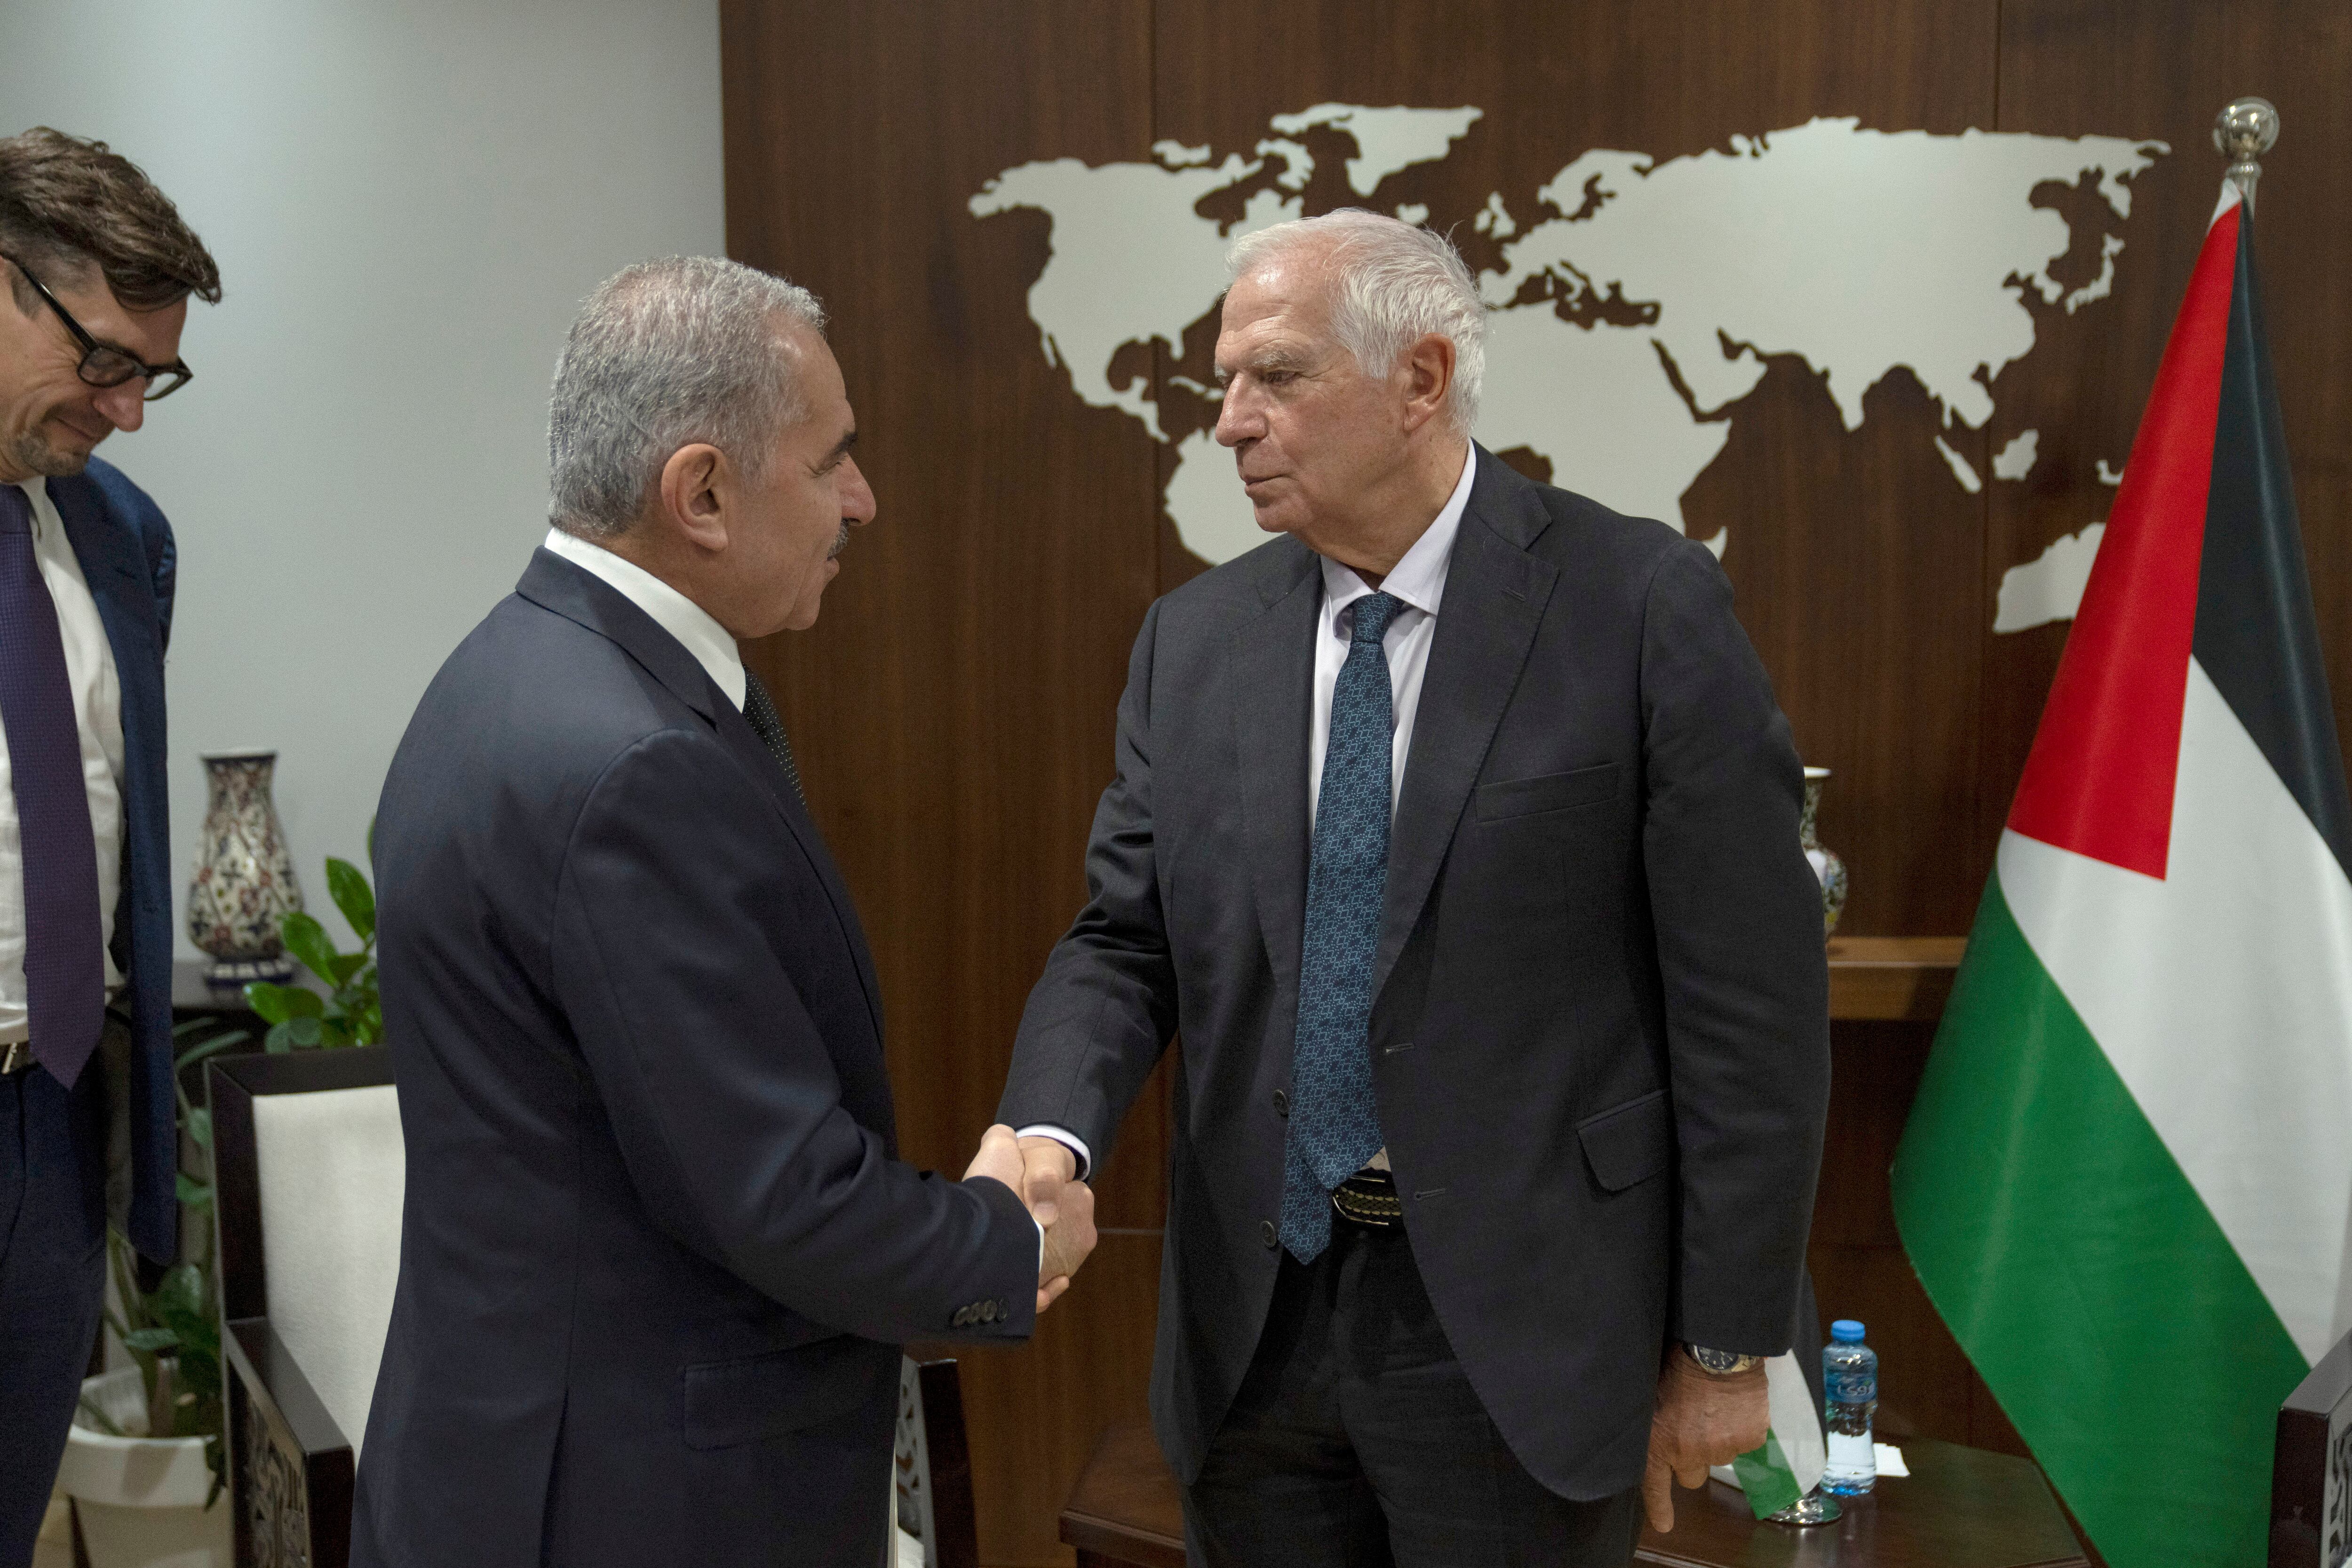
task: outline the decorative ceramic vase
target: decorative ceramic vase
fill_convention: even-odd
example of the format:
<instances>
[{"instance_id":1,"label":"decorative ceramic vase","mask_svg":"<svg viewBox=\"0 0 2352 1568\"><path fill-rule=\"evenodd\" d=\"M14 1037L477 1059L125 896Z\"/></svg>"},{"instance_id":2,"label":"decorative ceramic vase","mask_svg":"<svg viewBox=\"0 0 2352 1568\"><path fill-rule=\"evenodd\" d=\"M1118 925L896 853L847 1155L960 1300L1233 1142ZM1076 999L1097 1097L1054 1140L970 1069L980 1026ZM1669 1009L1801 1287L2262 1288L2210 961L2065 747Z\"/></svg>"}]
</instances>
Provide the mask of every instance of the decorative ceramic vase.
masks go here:
<instances>
[{"instance_id":1,"label":"decorative ceramic vase","mask_svg":"<svg viewBox=\"0 0 2352 1568\"><path fill-rule=\"evenodd\" d=\"M276 752L268 749L205 753L210 798L188 902L188 931L193 942L214 959L206 978L218 986L290 978L294 965L282 952L280 917L304 907L271 795Z\"/></svg>"},{"instance_id":2,"label":"decorative ceramic vase","mask_svg":"<svg viewBox=\"0 0 2352 1568\"><path fill-rule=\"evenodd\" d=\"M1809 766L1804 769L1804 797L1801 826L1801 845L1821 884L1825 940L1833 933L1848 895L1848 876L1844 864L1837 855L1822 845L1817 835L1817 815L1822 786L1831 774L1831 769Z\"/></svg>"}]
</instances>

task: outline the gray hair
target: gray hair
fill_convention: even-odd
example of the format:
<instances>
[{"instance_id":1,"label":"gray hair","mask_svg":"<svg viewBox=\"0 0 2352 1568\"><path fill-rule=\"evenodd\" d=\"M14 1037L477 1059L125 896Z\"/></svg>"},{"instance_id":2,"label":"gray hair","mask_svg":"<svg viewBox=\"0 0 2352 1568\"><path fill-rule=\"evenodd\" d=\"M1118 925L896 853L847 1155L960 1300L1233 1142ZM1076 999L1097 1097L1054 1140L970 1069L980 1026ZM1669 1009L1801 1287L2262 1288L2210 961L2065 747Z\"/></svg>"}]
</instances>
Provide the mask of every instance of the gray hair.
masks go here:
<instances>
[{"instance_id":1,"label":"gray hair","mask_svg":"<svg viewBox=\"0 0 2352 1568\"><path fill-rule=\"evenodd\" d=\"M550 409L551 522L583 540L611 539L630 528L667 459L682 446L705 441L725 451L756 483L764 474L779 433L807 413L792 357L781 348L782 334L794 325L822 334L824 310L808 289L728 259L672 257L632 266L602 283L584 303L556 366Z\"/></svg>"},{"instance_id":2,"label":"gray hair","mask_svg":"<svg viewBox=\"0 0 2352 1568\"><path fill-rule=\"evenodd\" d=\"M1235 279L1276 257L1309 245L1328 245L1325 258L1334 281L1330 300L1334 334L1366 374L1386 375L1418 338L1433 333L1453 342L1456 361L1448 396L1448 419L1465 437L1475 424L1483 379L1485 310L1469 270L1447 237L1421 226L1357 208L1342 208L1315 217L1281 223L1240 237L1227 250L1229 275Z\"/></svg>"}]
</instances>

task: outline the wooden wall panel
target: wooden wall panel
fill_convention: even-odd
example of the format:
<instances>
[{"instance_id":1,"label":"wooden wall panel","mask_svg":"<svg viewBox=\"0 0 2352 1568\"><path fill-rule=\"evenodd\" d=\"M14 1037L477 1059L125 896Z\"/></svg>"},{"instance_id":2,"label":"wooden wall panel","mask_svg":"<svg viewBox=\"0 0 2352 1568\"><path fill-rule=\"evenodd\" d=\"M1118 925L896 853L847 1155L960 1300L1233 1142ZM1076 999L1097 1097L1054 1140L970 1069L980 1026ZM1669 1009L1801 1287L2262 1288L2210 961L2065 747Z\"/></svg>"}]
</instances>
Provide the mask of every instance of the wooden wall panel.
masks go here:
<instances>
[{"instance_id":1,"label":"wooden wall panel","mask_svg":"<svg viewBox=\"0 0 2352 1568\"><path fill-rule=\"evenodd\" d=\"M1023 1002L1046 951L1084 899L1080 853L1109 753L1129 643L1150 598L1201 570L1159 505L1173 452L1125 414L1087 407L1042 351L1024 296L1048 257L1049 220L1029 210L974 221L964 204L994 174L1029 160L1143 161L1159 138L1247 153L1274 115L1326 101L1480 106L1486 112L1443 162L1403 169L1362 198L1340 176L1341 144L1317 132L1307 209L1423 203L1479 266L1496 253L1467 223L1492 191L1531 193L1582 151L1615 146L1670 158L1829 114L1878 128L2160 137L2173 152L2137 181L2128 226L2084 188L2042 187L2077 235L2061 272L2087 282L2111 228L2126 237L2111 299L2077 313L2035 306L2037 346L1993 381L1997 415L1984 432L1944 432L1988 482L1967 493L1931 455L1939 413L1910 374L1887 376L1850 433L1810 366L1780 358L1731 417L1728 443L1682 500L1696 534L1724 529L1739 607L1809 759L1833 766L1822 830L1853 867L1852 934L1957 934L1971 916L2065 631L1990 632L2001 573L2106 513L2095 463L2122 464L2221 172L2206 131L2227 98L2259 90L2282 105L2286 132L2263 180L2260 233L2280 383L2338 712L2351 734L2352 294L2339 284L2352 245L2352 9L2296 0L1764 0L1537 6L1508 0L722 0L730 253L813 286L828 302L882 515L852 546L818 628L751 650L795 734L813 805L860 901L881 967L906 1152L959 1170L992 1110ZM1031 1348L967 1358L983 1559L996 1564L1065 1563L1053 1515L1100 1426L1141 1414L1154 1310L1168 1133L1165 1068L1131 1117L1099 1184L1104 1248ZM1811 1255L1825 1313L1864 1316L1884 1354L1891 1421L1928 1435L2014 1449L2017 1438L1919 1290L1893 1232L1885 1171L1932 1037L1922 1026L1838 1026L1832 1132ZM1173 349L1131 352L1181 432L1214 416L1170 383L1206 380L1218 321L1210 308ZM2022 484L1990 480L1991 454L2024 428L2041 432L2037 465Z\"/></svg>"},{"instance_id":2,"label":"wooden wall panel","mask_svg":"<svg viewBox=\"0 0 2352 1568\"><path fill-rule=\"evenodd\" d=\"M2256 242L2284 422L2340 738L2352 740L2352 293L2344 285L2352 224L2352 8L2293 0L2234 0L2219 5L2009 0L2002 10L2000 129L2053 133L2090 124L2168 142L2173 153L2136 182L2129 245L2116 280L2116 312L2139 330L2103 331L2091 322L2046 321L2042 342L1997 384L2000 406L2065 444L2044 457L2027 487L1998 487L1987 521L1987 572L1995 585L2002 565L2032 558L2054 538L2104 518L2114 492L2095 479L2095 459L2122 467L2219 189L2222 163L2210 142L2214 111L2241 94L2265 95L2281 108L2282 134L2257 190ZM1986 865L2065 638L2056 626L2015 637L1989 637L1978 863Z\"/></svg>"},{"instance_id":3,"label":"wooden wall panel","mask_svg":"<svg viewBox=\"0 0 2352 1568\"><path fill-rule=\"evenodd\" d=\"M1045 362L1023 296L1046 258L1047 224L1034 212L973 222L964 202L992 174L1033 157L1067 155L1096 163L1147 157L1150 134L1149 6L1097 0L980 7L855 0L824 5L722 5L730 253L811 287L826 301L879 513L849 547L817 628L749 650L793 734L813 811L845 868L878 959L903 1153L919 1163L961 1173L993 1113L1022 1005L1046 953L1085 898L1079 850L1110 768L1113 714L1133 633L1154 593L1157 481L1151 446L1124 416L1076 406L1064 374ZM1100 1184L1101 1218L1139 1231L1111 1239L1025 1353L971 1359L968 1397L982 1551L989 1563L1057 1562L1055 1512L1102 1421L1140 1411L1152 1329L1164 1188L1160 1097L1147 1095Z\"/></svg>"},{"instance_id":4,"label":"wooden wall panel","mask_svg":"<svg viewBox=\"0 0 2352 1568\"><path fill-rule=\"evenodd\" d=\"M1696 8L1613 5L1547 9L1538 27L1515 0L1443 5L1332 0L1273 8L1227 0L1157 9L1158 134L1224 151L1250 149L1273 114L1325 101L1479 105L1486 113L1442 163L1402 170L1364 198L1349 191L1333 157L1320 157L1306 206L1426 205L1432 226L1451 228L1475 267L1500 254L1470 226L1490 192L1532 192L1587 148L1635 148L1664 158L1721 145L1731 132L1797 125L1816 115L1854 114L1868 125L1953 132L1993 120L1996 5L1893 5L1835 15L1809 0L1765 0ZM1726 564L1740 592L1740 608L1809 759L1836 769L1825 829L1855 868L1847 928L1859 935L1963 931L1976 889L1952 870L1951 827L1973 823L1979 632L1991 612L1979 598L1983 509L1930 459L1939 416L1915 380L1898 374L1874 393L1864 428L1847 436L1817 374L1794 357L1780 359L1732 422L1731 441L1684 500L1696 533L1730 529ZM1202 380L1210 367L1213 317L1162 373Z\"/></svg>"},{"instance_id":5,"label":"wooden wall panel","mask_svg":"<svg viewBox=\"0 0 2352 1568\"><path fill-rule=\"evenodd\" d=\"M1863 1320L1882 1362L1882 1426L1891 1441L1917 1433L2015 1454L2027 1449L1931 1305L1904 1256L1892 1211L1888 1167L1927 1061L1934 1028L1919 1023L1846 1023L1832 1027L1832 1093L1827 1139L1834 1156L1826 1162L1808 1252L1824 1323L1841 1316Z\"/></svg>"}]
</instances>

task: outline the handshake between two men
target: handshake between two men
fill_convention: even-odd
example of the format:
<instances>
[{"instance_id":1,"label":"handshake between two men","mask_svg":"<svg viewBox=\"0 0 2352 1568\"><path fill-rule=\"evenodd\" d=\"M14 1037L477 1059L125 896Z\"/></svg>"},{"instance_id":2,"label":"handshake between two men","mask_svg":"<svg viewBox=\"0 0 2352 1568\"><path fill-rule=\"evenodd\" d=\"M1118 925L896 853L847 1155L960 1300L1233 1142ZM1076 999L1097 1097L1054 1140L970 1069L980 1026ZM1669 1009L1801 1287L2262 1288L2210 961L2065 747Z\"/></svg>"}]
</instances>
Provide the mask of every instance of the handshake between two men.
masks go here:
<instances>
[{"instance_id":1,"label":"handshake between two men","mask_svg":"<svg viewBox=\"0 0 2352 1568\"><path fill-rule=\"evenodd\" d=\"M1097 1240L1094 1219L1094 1195L1088 1184L1076 1179L1076 1155L1066 1144L1046 1136L1016 1137L1012 1128L1000 1124L988 1129L964 1179L985 1175L1003 1184L1019 1195L1042 1231L1036 1310L1041 1314L1069 1288L1072 1279L1090 1255Z\"/></svg>"},{"instance_id":2,"label":"handshake between two men","mask_svg":"<svg viewBox=\"0 0 2352 1568\"><path fill-rule=\"evenodd\" d=\"M1706 546L1520 476L1474 442L1486 310L1469 269L1440 234L1365 212L1256 229L1234 242L1216 345L1217 426L1268 544L1184 584L1145 613L1117 715L1115 766L1085 855L1088 898L1030 993L994 1118L962 1184L898 1161L874 953L808 803L779 710L738 646L811 626L853 534L876 516L844 380L813 295L734 262L679 258L627 269L591 296L560 361L550 409L553 527L516 587L436 677L394 762L378 815L380 966L408 1160L401 1275L353 1498L353 1568L872 1563L882 1555L901 1344L1024 1339L1097 1244L1090 1172L1180 1032L1152 1401L1155 1433L1182 1490L1189 1560L1214 1568L1401 1568L1504 1560L1622 1568L1643 1515L1670 1526L1673 1487L1760 1440L1769 1406L1759 1362L1810 1333L1796 1304L1828 1092L1827 994L1819 886L1798 845L1802 775L1785 720Z\"/></svg>"}]
</instances>

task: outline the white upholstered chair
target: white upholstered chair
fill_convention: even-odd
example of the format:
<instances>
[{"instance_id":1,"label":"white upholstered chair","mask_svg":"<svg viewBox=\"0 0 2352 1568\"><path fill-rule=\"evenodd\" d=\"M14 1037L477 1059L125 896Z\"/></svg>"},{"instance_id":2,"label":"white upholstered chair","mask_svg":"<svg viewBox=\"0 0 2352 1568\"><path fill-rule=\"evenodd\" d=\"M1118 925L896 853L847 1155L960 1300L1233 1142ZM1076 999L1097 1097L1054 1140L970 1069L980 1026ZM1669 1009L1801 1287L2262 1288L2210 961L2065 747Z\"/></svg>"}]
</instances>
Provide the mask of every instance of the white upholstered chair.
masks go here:
<instances>
[{"instance_id":1,"label":"white upholstered chair","mask_svg":"<svg viewBox=\"0 0 2352 1568\"><path fill-rule=\"evenodd\" d=\"M354 1468L386 1332L397 1274L405 1161L388 1049L376 1047L214 1058L206 1067L213 1119L228 1447L239 1568L341 1568L347 1563Z\"/></svg>"},{"instance_id":2,"label":"white upholstered chair","mask_svg":"<svg viewBox=\"0 0 2352 1568\"><path fill-rule=\"evenodd\" d=\"M213 1119L232 1497L239 1568L346 1568L355 1466L390 1319L397 1275L405 1158L389 1051L380 1047L216 1058L206 1065ZM970 1469L956 1364L948 1360L902 1364L892 1568L971 1568L977 1560Z\"/></svg>"}]
</instances>

